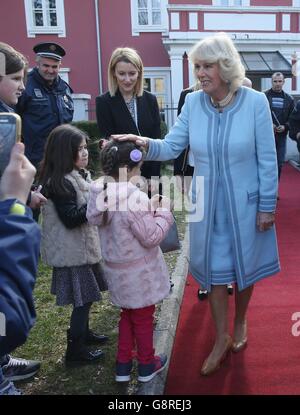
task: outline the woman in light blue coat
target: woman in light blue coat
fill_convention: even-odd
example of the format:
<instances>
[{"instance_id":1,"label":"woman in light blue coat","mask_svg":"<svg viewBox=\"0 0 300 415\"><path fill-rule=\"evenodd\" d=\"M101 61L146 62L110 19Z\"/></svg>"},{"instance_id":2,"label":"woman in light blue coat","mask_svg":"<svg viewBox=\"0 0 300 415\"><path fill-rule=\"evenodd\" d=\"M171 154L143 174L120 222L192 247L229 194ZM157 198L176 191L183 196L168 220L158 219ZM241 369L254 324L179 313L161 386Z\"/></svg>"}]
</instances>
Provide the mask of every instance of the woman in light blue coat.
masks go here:
<instances>
[{"instance_id":1,"label":"woman in light blue coat","mask_svg":"<svg viewBox=\"0 0 300 415\"><path fill-rule=\"evenodd\" d=\"M202 86L202 91L197 91L187 95L184 107L174 126L164 140L155 140L131 135L123 136L112 136L116 139L130 139L148 148L147 160L166 160L176 158L189 144L195 160L195 168L192 185L192 199L198 214L190 214L190 270L194 278L208 290L211 310L216 330L216 340L212 351L202 366L201 375L210 375L218 369L229 351L239 352L247 345L247 328L246 313L253 289L253 284L261 279L274 274L280 270L274 222L277 194L277 166L275 145L271 116L267 100L264 94L242 86L245 73L238 53L230 38L222 32L198 42L190 52L189 57L194 66L195 74ZM233 340L229 334L228 323L228 298L226 287L227 283L236 283L235 314ZM198 187L199 177L204 177L204 186Z\"/></svg>"}]
</instances>

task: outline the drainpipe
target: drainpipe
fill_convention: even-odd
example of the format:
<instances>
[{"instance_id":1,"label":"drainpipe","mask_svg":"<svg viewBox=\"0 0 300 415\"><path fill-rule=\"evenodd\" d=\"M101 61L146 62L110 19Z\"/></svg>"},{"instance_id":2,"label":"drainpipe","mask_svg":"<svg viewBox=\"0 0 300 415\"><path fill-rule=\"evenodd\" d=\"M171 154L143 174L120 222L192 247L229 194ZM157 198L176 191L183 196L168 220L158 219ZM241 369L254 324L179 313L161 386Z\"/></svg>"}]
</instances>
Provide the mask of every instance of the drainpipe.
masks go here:
<instances>
[{"instance_id":1,"label":"drainpipe","mask_svg":"<svg viewBox=\"0 0 300 415\"><path fill-rule=\"evenodd\" d=\"M101 67L102 69L101 62L101 51L100 36L99 17L99 11L98 0L95 0L95 6L96 24L96 28L97 46L97 50L98 70L99 90L100 95L101 93L102 95L102 72Z\"/></svg>"}]
</instances>

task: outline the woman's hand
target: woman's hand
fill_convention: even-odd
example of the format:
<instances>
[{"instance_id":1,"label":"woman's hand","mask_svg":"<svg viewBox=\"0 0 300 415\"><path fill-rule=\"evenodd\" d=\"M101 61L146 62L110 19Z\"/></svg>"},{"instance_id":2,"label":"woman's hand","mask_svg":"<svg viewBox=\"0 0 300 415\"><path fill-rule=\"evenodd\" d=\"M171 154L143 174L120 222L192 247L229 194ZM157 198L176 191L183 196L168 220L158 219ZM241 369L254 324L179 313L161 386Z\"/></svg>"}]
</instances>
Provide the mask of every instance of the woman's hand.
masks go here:
<instances>
[{"instance_id":1,"label":"woman's hand","mask_svg":"<svg viewBox=\"0 0 300 415\"><path fill-rule=\"evenodd\" d=\"M149 143L149 138L131 134L118 134L116 135L111 135L111 137L113 140L120 141L132 141L136 143L138 145L144 147L147 151Z\"/></svg>"},{"instance_id":2,"label":"woman's hand","mask_svg":"<svg viewBox=\"0 0 300 415\"><path fill-rule=\"evenodd\" d=\"M275 221L275 214L272 212L258 212L257 215L257 226L260 232L261 231L266 231L270 229L273 225Z\"/></svg>"}]
</instances>

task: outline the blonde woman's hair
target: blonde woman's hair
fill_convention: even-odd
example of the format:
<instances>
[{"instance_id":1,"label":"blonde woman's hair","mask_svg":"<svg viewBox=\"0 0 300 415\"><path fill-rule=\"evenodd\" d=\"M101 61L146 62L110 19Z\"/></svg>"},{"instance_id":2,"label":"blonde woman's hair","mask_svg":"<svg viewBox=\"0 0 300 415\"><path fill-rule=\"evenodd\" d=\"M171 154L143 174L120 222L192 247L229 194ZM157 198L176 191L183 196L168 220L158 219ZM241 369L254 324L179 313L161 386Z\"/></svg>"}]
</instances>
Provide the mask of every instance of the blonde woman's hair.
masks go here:
<instances>
[{"instance_id":1,"label":"blonde woman's hair","mask_svg":"<svg viewBox=\"0 0 300 415\"><path fill-rule=\"evenodd\" d=\"M242 84L245 77L245 69L241 62L240 56L233 42L227 34L223 32L220 32L215 35L204 39L195 44L188 55L190 60L194 65L196 60L200 60L209 63L218 63L220 68L220 75L223 80L228 83L232 92L235 92Z\"/></svg>"},{"instance_id":2,"label":"blonde woman's hair","mask_svg":"<svg viewBox=\"0 0 300 415\"><path fill-rule=\"evenodd\" d=\"M134 93L138 96L142 96L143 92L144 73L144 69L142 61L137 51L133 49L128 47L122 48L116 48L113 52L110 59L108 67L108 88L111 96L115 96L118 86L115 74L115 68L118 62L122 62L131 63L137 69L138 73L138 79L135 88Z\"/></svg>"}]
</instances>

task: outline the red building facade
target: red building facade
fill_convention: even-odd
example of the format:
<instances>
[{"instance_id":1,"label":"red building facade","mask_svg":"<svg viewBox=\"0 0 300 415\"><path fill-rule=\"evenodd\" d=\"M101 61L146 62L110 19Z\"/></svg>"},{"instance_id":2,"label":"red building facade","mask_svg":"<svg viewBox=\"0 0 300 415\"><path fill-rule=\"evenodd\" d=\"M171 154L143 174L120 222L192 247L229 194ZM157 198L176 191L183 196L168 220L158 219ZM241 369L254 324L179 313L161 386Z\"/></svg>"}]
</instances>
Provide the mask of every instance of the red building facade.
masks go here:
<instances>
[{"instance_id":1,"label":"red building facade","mask_svg":"<svg viewBox=\"0 0 300 415\"><path fill-rule=\"evenodd\" d=\"M181 90L194 82L192 71L187 59L187 55L192 45L199 40L217 31L225 31L231 36L242 56L247 72L257 89L265 89L269 87L271 74L280 69L290 78L286 81L285 90L295 95L300 95L299 69L297 69L297 60L300 55L300 0L84 0L1 0L0 13L0 40L10 44L25 54L33 67L35 58L32 48L37 42L52 41L60 43L67 51L62 63L61 76L69 82L75 92L76 110L76 119L94 119L94 102L97 95L107 90L107 66L112 51L118 46L129 46L137 49L143 60L145 68L145 86L157 95L165 119L170 126L173 122L178 99ZM293 70L294 75L291 79L291 63L294 63Z\"/></svg>"}]
</instances>

